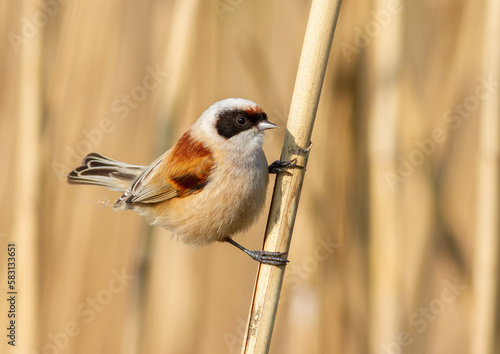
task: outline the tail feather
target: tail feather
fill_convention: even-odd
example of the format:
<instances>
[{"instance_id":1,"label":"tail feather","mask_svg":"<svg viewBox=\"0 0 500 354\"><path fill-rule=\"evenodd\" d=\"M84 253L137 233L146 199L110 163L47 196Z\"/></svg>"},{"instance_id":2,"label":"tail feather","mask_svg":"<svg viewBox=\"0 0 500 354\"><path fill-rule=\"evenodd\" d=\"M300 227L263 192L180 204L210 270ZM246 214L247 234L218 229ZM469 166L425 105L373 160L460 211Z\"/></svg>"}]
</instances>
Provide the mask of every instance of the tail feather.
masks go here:
<instances>
[{"instance_id":1,"label":"tail feather","mask_svg":"<svg viewBox=\"0 0 500 354\"><path fill-rule=\"evenodd\" d=\"M146 166L131 165L114 160L96 153L89 153L83 160L81 165L69 173L68 178L68 183L73 184L82 184L102 186L106 187L110 189L123 192L130 186L131 182L147 168Z\"/></svg>"}]
</instances>

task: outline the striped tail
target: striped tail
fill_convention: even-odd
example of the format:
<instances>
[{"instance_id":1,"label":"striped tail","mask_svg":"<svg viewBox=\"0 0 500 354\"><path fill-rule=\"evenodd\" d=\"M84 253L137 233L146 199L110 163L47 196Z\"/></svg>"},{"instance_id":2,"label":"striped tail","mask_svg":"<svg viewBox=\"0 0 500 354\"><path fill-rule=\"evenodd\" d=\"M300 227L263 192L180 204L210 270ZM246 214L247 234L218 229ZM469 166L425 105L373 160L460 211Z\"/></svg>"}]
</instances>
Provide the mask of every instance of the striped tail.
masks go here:
<instances>
[{"instance_id":1,"label":"striped tail","mask_svg":"<svg viewBox=\"0 0 500 354\"><path fill-rule=\"evenodd\" d=\"M128 189L133 180L144 171L148 167L144 166L131 165L111 159L96 153L90 153L82 160L82 165L70 172L68 176L68 183L73 184L79 184L103 186L113 190L123 192Z\"/></svg>"}]
</instances>

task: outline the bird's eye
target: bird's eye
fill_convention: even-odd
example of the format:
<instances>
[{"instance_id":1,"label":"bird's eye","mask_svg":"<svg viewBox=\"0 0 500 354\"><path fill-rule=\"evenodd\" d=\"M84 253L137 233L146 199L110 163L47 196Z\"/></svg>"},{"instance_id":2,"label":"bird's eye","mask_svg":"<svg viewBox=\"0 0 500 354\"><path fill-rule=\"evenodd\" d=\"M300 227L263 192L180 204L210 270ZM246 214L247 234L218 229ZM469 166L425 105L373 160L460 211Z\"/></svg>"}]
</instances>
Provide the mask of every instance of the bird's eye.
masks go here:
<instances>
[{"instance_id":1,"label":"bird's eye","mask_svg":"<svg viewBox=\"0 0 500 354\"><path fill-rule=\"evenodd\" d=\"M246 124L247 123L247 119L244 117L241 116L236 119L237 124L242 125L242 126Z\"/></svg>"}]
</instances>

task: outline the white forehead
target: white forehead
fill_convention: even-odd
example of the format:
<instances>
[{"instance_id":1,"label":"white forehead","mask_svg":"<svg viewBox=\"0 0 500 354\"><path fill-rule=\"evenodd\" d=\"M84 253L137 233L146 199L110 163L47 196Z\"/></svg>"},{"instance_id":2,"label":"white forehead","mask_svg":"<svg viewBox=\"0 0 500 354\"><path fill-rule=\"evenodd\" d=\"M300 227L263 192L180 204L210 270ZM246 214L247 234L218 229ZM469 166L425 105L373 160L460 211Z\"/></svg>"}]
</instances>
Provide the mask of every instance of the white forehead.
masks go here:
<instances>
[{"instance_id":1,"label":"white forehead","mask_svg":"<svg viewBox=\"0 0 500 354\"><path fill-rule=\"evenodd\" d=\"M214 107L217 109L240 108L242 109L246 108L255 107L259 107L256 103L250 100L241 98L229 98L217 102L215 103L211 106L208 108L210 109Z\"/></svg>"}]
</instances>

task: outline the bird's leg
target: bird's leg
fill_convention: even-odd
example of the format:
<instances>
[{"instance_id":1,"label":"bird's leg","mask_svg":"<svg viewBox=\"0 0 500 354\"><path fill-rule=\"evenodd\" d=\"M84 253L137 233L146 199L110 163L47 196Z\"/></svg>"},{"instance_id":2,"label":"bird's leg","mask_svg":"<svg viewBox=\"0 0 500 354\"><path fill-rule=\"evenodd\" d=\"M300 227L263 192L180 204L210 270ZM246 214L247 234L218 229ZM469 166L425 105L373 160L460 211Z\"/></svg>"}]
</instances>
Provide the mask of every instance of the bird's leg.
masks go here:
<instances>
[{"instance_id":1,"label":"bird's leg","mask_svg":"<svg viewBox=\"0 0 500 354\"><path fill-rule=\"evenodd\" d=\"M239 244L230 238L227 238L223 241L227 242L241 250L251 257L253 259L263 264L276 265L276 266L285 265L289 262L288 260L280 257L288 255L285 253L277 252L261 251L257 251L249 250Z\"/></svg>"}]
</instances>

